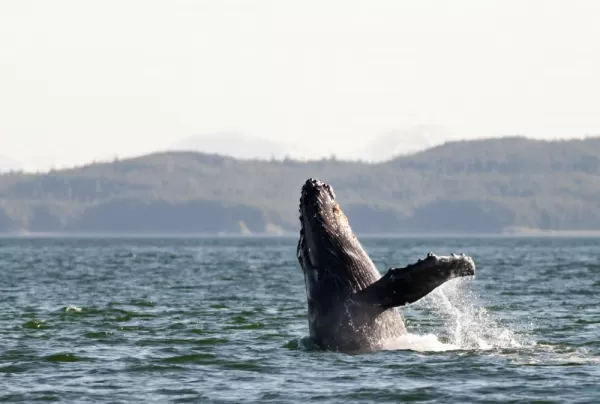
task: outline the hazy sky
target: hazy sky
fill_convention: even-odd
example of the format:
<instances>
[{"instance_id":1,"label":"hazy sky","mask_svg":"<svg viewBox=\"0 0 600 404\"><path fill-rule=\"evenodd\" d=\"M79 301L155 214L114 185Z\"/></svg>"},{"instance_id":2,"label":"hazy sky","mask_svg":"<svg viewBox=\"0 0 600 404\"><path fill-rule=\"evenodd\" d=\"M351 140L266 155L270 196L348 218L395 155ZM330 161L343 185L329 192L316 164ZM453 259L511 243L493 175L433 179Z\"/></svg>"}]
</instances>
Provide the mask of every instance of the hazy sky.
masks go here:
<instances>
[{"instance_id":1,"label":"hazy sky","mask_svg":"<svg viewBox=\"0 0 600 404\"><path fill-rule=\"evenodd\" d=\"M314 143L316 155L347 151L353 145L392 130L401 130L416 125L439 125L453 138L521 134L538 137L576 137L600 132L600 1L456 1L348 1L174 1L0 0L0 154L23 161L30 167L71 164L101 157L137 154L165 148L178 139L197 134L226 131L297 143Z\"/></svg>"}]
</instances>

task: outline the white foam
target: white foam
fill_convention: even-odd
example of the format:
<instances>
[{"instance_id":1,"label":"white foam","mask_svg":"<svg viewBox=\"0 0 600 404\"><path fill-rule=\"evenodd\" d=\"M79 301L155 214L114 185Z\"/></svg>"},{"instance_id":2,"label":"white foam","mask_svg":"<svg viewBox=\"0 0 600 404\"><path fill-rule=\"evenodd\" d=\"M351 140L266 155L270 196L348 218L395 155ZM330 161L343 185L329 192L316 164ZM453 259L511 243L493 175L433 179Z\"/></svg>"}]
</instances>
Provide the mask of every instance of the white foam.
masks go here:
<instances>
[{"instance_id":1,"label":"white foam","mask_svg":"<svg viewBox=\"0 0 600 404\"><path fill-rule=\"evenodd\" d=\"M430 351L437 352L461 349L457 346L452 344L440 342L436 335L432 334L421 335L408 333L398 337L386 341L381 349L388 350L412 350L420 352L426 352Z\"/></svg>"}]
</instances>

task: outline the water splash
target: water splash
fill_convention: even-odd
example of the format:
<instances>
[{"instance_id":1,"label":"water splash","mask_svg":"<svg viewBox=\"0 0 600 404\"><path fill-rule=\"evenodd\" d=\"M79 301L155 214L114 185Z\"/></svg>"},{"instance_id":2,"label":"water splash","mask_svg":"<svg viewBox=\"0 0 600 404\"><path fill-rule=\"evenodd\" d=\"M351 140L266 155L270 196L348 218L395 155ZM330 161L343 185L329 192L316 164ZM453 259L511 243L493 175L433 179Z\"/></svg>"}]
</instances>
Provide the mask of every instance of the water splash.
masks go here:
<instances>
[{"instance_id":1,"label":"water splash","mask_svg":"<svg viewBox=\"0 0 600 404\"><path fill-rule=\"evenodd\" d=\"M451 341L455 344L466 349L520 348L526 345L530 345L532 341L526 341L525 337L517 335L514 331L503 325L493 317L476 295L470 288L465 286L470 284L468 280L459 280L448 283L434 293L431 300L438 312L446 317L446 329L452 330Z\"/></svg>"},{"instance_id":2,"label":"water splash","mask_svg":"<svg viewBox=\"0 0 600 404\"><path fill-rule=\"evenodd\" d=\"M525 337L517 335L513 330L500 324L484 306L477 296L469 287L469 279L455 279L444 284L413 306L406 310L409 318L415 313L416 331L408 327L408 333L400 337L385 342L384 349L393 350L413 350L421 352L428 351L437 352L455 350L483 350L517 348L536 345L533 341L526 341ZM419 322L434 324L432 328L421 334L416 330L421 329Z\"/></svg>"}]
</instances>

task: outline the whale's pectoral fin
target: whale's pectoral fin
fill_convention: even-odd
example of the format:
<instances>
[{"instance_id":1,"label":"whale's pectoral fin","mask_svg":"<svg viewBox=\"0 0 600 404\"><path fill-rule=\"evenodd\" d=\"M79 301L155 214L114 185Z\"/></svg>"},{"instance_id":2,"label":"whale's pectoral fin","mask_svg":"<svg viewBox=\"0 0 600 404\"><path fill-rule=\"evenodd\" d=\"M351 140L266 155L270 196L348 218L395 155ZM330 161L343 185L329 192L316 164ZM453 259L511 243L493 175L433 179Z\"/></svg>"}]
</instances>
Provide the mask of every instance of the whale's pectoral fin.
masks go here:
<instances>
[{"instance_id":1,"label":"whale's pectoral fin","mask_svg":"<svg viewBox=\"0 0 600 404\"><path fill-rule=\"evenodd\" d=\"M392 268L388 270L387 274L374 283L354 295L353 300L357 303L374 305L384 310L393 307L408 305L419 300L447 281L456 277L471 276L475 274L475 265L471 257L463 255L439 256L429 253L426 258L403 268Z\"/></svg>"}]
</instances>

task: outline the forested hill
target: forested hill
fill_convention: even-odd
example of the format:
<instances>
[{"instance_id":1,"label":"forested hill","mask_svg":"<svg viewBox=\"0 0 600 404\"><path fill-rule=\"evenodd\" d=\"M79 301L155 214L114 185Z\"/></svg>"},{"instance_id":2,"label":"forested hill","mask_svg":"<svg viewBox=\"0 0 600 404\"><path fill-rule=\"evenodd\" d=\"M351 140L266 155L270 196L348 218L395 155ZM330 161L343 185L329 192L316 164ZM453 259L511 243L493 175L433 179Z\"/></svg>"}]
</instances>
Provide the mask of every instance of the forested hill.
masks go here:
<instances>
[{"instance_id":1,"label":"forested hill","mask_svg":"<svg viewBox=\"0 0 600 404\"><path fill-rule=\"evenodd\" d=\"M600 138L552 142L515 138L452 142L414 155L401 157L379 164L326 160L308 162L286 161L254 161L197 153L179 152L159 153L131 159L42 174L0 174L0 232L17 232L205 233L274 232L297 232L299 224L297 214L300 188L307 177L317 177L332 184L339 200L355 231L363 233L444 232L500 232L513 228L529 228L553 230L600 230Z\"/></svg>"}]
</instances>

